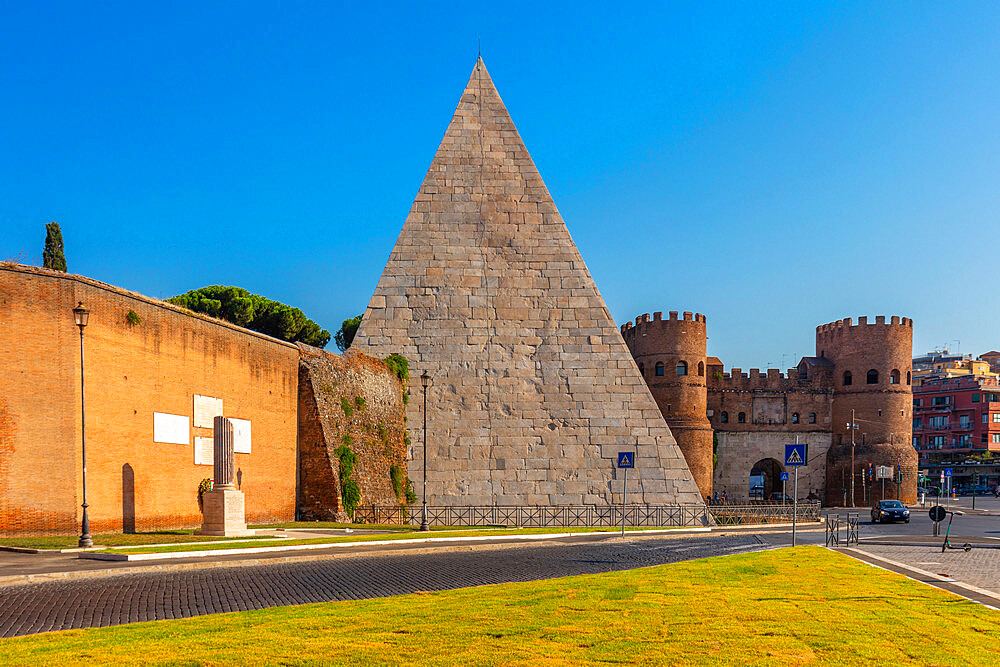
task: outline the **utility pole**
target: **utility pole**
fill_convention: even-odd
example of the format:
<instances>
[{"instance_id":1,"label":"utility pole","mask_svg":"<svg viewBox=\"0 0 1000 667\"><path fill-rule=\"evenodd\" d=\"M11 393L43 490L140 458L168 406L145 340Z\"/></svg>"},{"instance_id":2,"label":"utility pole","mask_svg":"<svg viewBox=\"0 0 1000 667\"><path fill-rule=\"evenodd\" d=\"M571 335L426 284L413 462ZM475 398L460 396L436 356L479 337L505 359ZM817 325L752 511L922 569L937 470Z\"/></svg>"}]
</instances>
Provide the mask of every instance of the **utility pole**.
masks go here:
<instances>
[{"instance_id":1,"label":"utility pole","mask_svg":"<svg viewBox=\"0 0 1000 667\"><path fill-rule=\"evenodd\" d=\"M855 410L851 409L851 421L850 425L851 435L851 469L852 473L851 478L851 488L850 497L851 507L856 507L855 498L855 431L856 427L855 420Z\"/></svg>"}]
</instances>

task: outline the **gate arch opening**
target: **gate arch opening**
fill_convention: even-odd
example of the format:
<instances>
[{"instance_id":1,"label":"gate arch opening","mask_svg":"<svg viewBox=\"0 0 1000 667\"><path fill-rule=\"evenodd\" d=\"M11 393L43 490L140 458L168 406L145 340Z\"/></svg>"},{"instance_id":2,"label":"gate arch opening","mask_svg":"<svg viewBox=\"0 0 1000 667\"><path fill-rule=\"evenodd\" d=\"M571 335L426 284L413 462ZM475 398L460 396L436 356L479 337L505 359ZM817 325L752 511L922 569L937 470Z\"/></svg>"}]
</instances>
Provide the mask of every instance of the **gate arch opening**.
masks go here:
<instances>
[{"instance_id":1,"label":"gate arch opening","mask_svg":"<svg viewBox=\"0 0 1000 667\"><path fill-rule=\"evenodd\" d=\"M766 458L757 461L751 468L749 479L749 496L751 500L766 500L770 498L772 493L783 491L783 486L780 478L783 471L782 465L775 458Z\"/></svg>"}]
</instances>

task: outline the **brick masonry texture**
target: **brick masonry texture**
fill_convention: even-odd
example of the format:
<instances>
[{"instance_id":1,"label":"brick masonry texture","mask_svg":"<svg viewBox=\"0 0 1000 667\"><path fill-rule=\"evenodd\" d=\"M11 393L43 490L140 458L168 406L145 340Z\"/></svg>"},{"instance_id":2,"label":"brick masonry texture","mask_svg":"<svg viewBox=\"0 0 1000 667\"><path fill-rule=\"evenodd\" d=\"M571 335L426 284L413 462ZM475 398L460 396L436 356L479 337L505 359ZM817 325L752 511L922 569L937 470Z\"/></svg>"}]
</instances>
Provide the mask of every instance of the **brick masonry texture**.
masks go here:
<instances>
[{"instance_id":1,"label":"brick masonry texture","mask_svg":"<svg viewBox=\"0 0 1000 667\"><path fill-rule=\"evenodd\" d=\"M701 503L701 496L684 459L644 382L531 158L480 59L475 68L412 207L365 314L353 346L379 357L396 351L411 360L413 378L427 370L434 382L428 393L428 501L433 504L480 505L602 504L621 501L622 482L615 468L617 451L635 451L636 469L629 474L630 500L651 503ZM407 407L417 446L422 402L414 399ZM410 472L419 486L421 446L411 447Z\"/></svg>"},{"instance_id":2,"label":"brick masonry texture","mask_svg":"<svg viewBox=\"0 0 1000 667\"><path fill-rule=\"evenodd\" d=\"M809 464L799 472L799 495L815 494L829 505L842 505L846 493L849 501L851 436L848 426L853 408L859 428L855 431L855 499L866 498L861 470L870 464L902 467L903 480L897 491L895 483L886 483L886 496L912 503L916 497L917 455L911 444L912 414L911 362L912 352L912 319L897 316L841 320L816 327L816 356L805 357L785 374L776 369L727 372L716 358L705 358L706 319L701 314L671 312L666 320L661 313L643 314L621 326L622 333L670 427L675 430L692 470L699 470L699 485L705 493L704 471L711 440L696 439L704 427L699 418L707 411L709 428L716 432L718 463L709 475L710 489L737 499L746 496L751 469L758 463L773 470L783 469L784 444L798 440L809 445ZM780 481L765 476L765 494L781 489ZM688 376L678 377L675 372L678 361L688 362ZM698 364L706 360L705 378L701 378ZM876 371L875 382L868 383L868 371ZM663 364L663 376L656 376L656 364ZM876 500L882 484L874 484ZM850 373L851 382L845 384L845 374Z\"/></svg>"},{"instance_id":3,"label":"brick masonry texture","mask_svg":"<svg viewBox=\"0 0 1000 667\"><path fill-rule=\"evenodd\" d=\"M404 499L405 487L400 488L399 497L391 482L390 470L392 465L398 465L406 479L405 411L402 396L406 388L382 361L351 350L346 355L337 355L300 343L299 420L299 518L303 520L344 520L348 518L342 503L339 479L339 460L335 452L349 436L349 446L358 458L351 477L360 487L362 504L389 505L398 504ZM345 404L351 414L345 414Z\"/></svg>"},{"instance_id":4,"label":"brick masonry texture","mask_svg":"<svg viewBox=\"0 0 1000 667\"><path fill-rule=\"evenodd\" d=\"M226 416L252 420L252 454L235 453L237 478L246 497L246 515L249 522L289 520L295 516L296 414L299 353L295 346L87 278L19 265L0 264L0 367L4 377L0 393L0 535L72 533L78 529L81 497L80 367L79 334L71 311L81 300L92 313L85 334L88 489L92 532L143 530L200 526L202 517L196 500L199 481L213 476L212 466L194 464L194 436L212 437L212 428L194 428L193 395L221 397ZM153 443L153 411L192 417L189 445ZM142 322L130 326L125 317L133 310Z\"/></svg>"}]
</instances>

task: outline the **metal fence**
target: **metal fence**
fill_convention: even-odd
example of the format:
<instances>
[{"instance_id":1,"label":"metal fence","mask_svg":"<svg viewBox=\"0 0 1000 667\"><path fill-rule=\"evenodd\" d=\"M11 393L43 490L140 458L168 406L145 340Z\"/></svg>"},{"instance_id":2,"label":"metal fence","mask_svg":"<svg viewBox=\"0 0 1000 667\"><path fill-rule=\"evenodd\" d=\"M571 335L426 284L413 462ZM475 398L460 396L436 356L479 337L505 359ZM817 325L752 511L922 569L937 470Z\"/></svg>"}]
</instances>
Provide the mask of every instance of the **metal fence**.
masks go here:
<instances>
[{"instance_id":1,"label":"metal fence","mask_svg":"<svg viewBox=\"0 0 1000 667\"><path fill-rule=\"evenodd\" d=\"M600 505L572 505L568 506L427 506L428 525L480 527L497 526L540 527L615 527L623 524L623 506ZM792 505L629 505L624 510L624 524L630 527L676 527L745 524L764 524L790 521L792 517ZM354 520L360 523L404 525L420 525L423 510L419 504L411 507L363 505L355 509ZM799 505L798 518L806 520L819 518L819 503L804 503Z\"/></svg>"},{"instance_id":2,"label":"metal fence","mask_svg":"<svg viewBox=\"0 0 1000 667\"><path fill-rule=\"evenodd\" d=\"M717 525L771 524L792 522L793 514L800 520L818 520L820 516L820 502L809 502L799 503L796 512L793 504L762 503L718 504L711 504L707 506Z\"/></svg>"},{"instance_id":3,"label":"metal fence","mask_svg":"<svg viewBox=\"0 0 1000 667\"><path fill-rule=\"evenodd\" d=\"M554 527L613 527L622 525L624 509L620 506L575 505L571 506L427 506L428 524L439 526L483 526ZM664 506L660 505L630 505L625 508L625 526L646 527L705 526L711 525L711 518L705 506L697 505ZM355 509L354 520L361 523L420 525L423 508L418 505L410 507L368 505Z\"/></svg>"},{"instance_id":4,"label":"metal fence","mask_svg":"<svg viewBox=\"0 0 1000 667\"><path fill-rule=\"evenodd\" d=\"M827 547L835 547L857 545L859 540L859 514L852 512L843 517L839 514L830 514L826 515L825 534L825 543Z\"/></svg>"}]
</instances>

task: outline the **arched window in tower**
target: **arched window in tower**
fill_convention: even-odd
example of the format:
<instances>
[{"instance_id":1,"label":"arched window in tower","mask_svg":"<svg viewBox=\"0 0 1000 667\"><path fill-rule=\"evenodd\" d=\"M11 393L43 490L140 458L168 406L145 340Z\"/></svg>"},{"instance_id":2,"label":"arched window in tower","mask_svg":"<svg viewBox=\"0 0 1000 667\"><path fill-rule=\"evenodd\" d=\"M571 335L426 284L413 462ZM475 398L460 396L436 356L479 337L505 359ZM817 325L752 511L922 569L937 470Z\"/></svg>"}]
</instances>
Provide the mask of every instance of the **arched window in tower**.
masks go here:
<instances>
[{"instance_id":1,"label":"arched window in tower","mask_svg":"<svg viewBox=\"0 0 1000 667\"><path fill-rule=\"evenodd\" d=\"M849 371L845 371L843 374L843 383L842 381L843 386L848 386L852 385L852 373Z\"/></svg>"},{"instance_id":2,"label":"arched window in tower","mask_svg":"<svg viewBox=\"0 0 1000 667\"><path fill-rule=\"evenodd\" d=\"M645 377L644 368L644 364L640 362L638 365L639 370L641 376Z\"/></svg>"},{"instance_id":3,"label":"arched window in tower","mask_svg":"<svg viewBox=\"0 0 1000 667\"><path fill-rule=\"evenodd\" d=\"M664 366L663 362L657 362L655 366L655 376L664 376Z\"/></svg>"},{"instance_id":4,"label":"arched window in tower","mask_svg":"<svg viewBox=\"0 0 1000 667\"><path fill-rule=\"evenodd\" d=\"M907 371L906 378L906 384L909 385L911 384L911 372L909 371Z\"/></svg>"},{"instance_id":5,"label":"arched window in tower","mask_svg":"<svg viewBox=\"0 0 1000 667\"><path fill-rule=\"evenodd\" d=\"M679 376L686 376L688 373L688 366L685 361L681 360L682 361L678 361L676 368L676 374Z\"/></svg>"},{"instance_id":6,"label":"arched window in tower","mask_svg":"<svg viewBox=\"0 0 1000 667\"><path fill-rule=\"evenodd\" d=\"M889 379L889 384L899 384L900 380L900 373L898 369L893 369L890 374Z\"/></svg>"},{"instance_id":7,"label":"arched window in tower","mask_svg":"<svg viewBox=\"0 0 1000 667\"><path fill-rule=\"evenodd\" d=\"M699 361L698 366L698 375L703 377L705 373L705 371L704 362Z\"/></svg>"},{"instance_id":8,"label":"arched window in tower","mask_svg":"<svg viewBox=\"0 0 1000 667\"><path fill-rule=\"evenodd\" d=\"M727 411L722 411L721 414L720 419L721 423L725 423L724 424L729 422L729 416Z\"/></svg>"},{"instance_id":9,"label":"arched window in tower","mask_svg":"<svg viewBox=\"0 0 1000 667\"><path fill-rule=\"evenodd\" d=\"M799 413L795 412L792 415L792 423L794 424L798 424L800 420Z\"/></svg>"},{"instance_id":10,"label":"arched window in tower","mask_svg":"<svg viewBox=\"0 0 1000 667\"><path fill-rule=\"evenodd\" d=\"M816 412L815 414L814 412L809 414L809 423L811 424L815 424L816 422Z\"/></svg>"},{"instance_id":11,"label":"arched window in tower","mask_svg":"<svg viewBox=\"0 0 1000 667\"><path fill-rule=\"evenodd\" d=\"M738 415L737 422L743 424L741 423L746 423L746 417L745 412L739 412Z\"/></svg>"},{"instance_id":12,"label":"arched window in tower","mask_svg":"<svg viewBox=\"0 0 1000 667\"><path fill-rule=\"evenodd\" d=\"M874 369L872 369L867 372L866 380L867 384L878 384L879 380L878 371Z\"/></svg>"}]
</instances>

